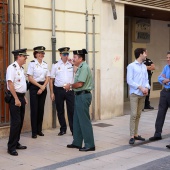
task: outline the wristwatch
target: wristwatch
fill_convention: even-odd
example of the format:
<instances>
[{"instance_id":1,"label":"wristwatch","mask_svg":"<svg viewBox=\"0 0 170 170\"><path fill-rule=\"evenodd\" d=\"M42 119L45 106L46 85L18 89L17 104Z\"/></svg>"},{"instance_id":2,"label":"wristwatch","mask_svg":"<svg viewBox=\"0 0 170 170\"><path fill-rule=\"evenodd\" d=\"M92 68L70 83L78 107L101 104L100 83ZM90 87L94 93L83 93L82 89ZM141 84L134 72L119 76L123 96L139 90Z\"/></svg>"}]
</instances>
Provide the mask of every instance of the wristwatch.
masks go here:
<instances>
[{"instance_id":1,"label":"wristwatch","mask_svg":"<svg viewBox=\"0 0 170 170\"><path fill-rule=\"evenodd\" d=\"M72 90L72 84L70 84L70 90Z\"/></svg>"}]
</instances>

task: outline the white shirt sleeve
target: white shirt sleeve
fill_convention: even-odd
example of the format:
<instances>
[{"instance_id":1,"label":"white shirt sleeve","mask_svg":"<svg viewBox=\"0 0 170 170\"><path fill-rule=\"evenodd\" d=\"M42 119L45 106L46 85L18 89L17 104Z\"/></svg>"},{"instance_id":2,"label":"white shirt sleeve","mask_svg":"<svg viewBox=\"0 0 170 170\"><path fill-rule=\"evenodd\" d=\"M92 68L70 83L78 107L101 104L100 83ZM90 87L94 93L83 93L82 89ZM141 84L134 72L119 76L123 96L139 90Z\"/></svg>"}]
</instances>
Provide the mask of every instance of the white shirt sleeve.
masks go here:
<instances>
[{"instance_id":1,"label":"white shirt sleeve","mask_svg":"<svg viewBox=\"0 0 170 170\"><path fill-rule=\"evenodd\" d=\"M28 66L27 74L32 76L34 71L33 62L30 62Z\"/></svg>"},{"instance_id":2,"label":"white shirt sleeve","mask_svg":"<svg viewBox=\"0 0 170 170\"><path fill-rule=\"evenodd\" d=\"M52 64L51 75L50 74L51 78L55 78L56 77L55 74L55 67L56 69L55 64Z\"/></svg>"},{"instance_id":3,"label":"white shirt sleeve","mask_svg":"<svg viewBox=\"0 0 170 170\"><path fill-rule=\"evenodd\" d=\"M6 81L11 80L13 82L14 82L16 70L15 71L15 66L14 68L11 64L7 69L6 77Z\"/></svg>"}]
</instances>

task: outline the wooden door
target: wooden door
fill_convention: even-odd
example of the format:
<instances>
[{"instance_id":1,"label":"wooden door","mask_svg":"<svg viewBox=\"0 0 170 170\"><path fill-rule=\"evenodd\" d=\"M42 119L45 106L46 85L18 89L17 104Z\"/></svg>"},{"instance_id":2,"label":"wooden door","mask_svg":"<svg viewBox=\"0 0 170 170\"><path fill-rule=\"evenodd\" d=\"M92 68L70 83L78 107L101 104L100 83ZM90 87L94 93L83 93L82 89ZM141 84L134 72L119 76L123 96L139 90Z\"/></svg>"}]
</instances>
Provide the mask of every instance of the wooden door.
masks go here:
<instances>
[{"instance_id":1,"label":"wooden door","mask_svg":"<svg viewBox=\"0 0 170 170\"><path fill-rule=\"evenodd\" d=\"M4 92L6 89L6 80L5 82L6 69L8 65L9 61L8 63L8 14L7 10L8 10L7 0L0 0L0 126L3 126L9 123L9 106L4 101Z\"/></svg>"}]
</instances>

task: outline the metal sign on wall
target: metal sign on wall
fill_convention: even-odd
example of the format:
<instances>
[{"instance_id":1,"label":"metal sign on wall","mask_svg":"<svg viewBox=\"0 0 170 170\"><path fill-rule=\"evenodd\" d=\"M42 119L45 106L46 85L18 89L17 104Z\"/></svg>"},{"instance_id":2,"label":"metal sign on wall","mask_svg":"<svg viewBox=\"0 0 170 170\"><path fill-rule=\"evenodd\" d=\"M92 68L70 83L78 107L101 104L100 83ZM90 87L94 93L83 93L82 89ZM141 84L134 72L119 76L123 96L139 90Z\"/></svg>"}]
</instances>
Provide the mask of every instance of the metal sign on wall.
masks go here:
<instances>
[{"instance_id":1,"label":"metal sign on wall","mask_svg":"<svg viewBox=\"0 0 170 170\"><path fill-rule=\"evenodd\" d=\"M150 41L150 19L136 18L134 18L133 27L134 28L133 31L134 29L132 36L133 34L133 41L136 42L145 43L149 43Z\"/></svg>"}]
</instances>

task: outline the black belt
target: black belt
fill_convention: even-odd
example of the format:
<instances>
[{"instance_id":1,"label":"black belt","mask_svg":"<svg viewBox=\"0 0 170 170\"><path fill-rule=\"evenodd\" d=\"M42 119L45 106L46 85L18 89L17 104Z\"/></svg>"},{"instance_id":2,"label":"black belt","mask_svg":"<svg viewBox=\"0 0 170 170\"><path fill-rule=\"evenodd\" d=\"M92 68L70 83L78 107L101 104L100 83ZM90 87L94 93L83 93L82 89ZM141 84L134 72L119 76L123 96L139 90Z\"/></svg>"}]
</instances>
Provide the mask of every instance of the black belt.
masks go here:
<instances>
[{"instance_id":1,"label":"black belt","mask_svg":"<svg viewBox=\"0 0 170 170\"><path fill-rule=\"evenodd\" d=\"M61 87L53 86L58 89L65 90L63 87Z\"/></svg>"},{"instance_id":2,"label":"black belt","mask_svg":"<svg viewBox=\"0 0 170 170\"><path fill-rule=\"evenodd\" d=\"M170 91L170 88L165 88L164 87L165 91Z\"/></svg>"},{"instance_id":3,"label":"black belt","mask_svg":"<svg viewBox=\"0 0 170 170\"><path fill-rule=\"evenodd\" d=\"M22 93L16 92L17 96L20 97L24 97L25 95L25 93Z\"/></svg>"},{"instance_id":4,"label":"black belt","mask_svg":"<svg viewBox=\"0 0 170 170\"><path fill-rule=\"evenodd\" d=\"M80 91L76 91L74 92L76 96L77 95L78 95L90 93L90 91L84 90Z\"/></svg>"}]
</instances>

